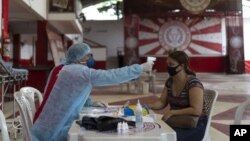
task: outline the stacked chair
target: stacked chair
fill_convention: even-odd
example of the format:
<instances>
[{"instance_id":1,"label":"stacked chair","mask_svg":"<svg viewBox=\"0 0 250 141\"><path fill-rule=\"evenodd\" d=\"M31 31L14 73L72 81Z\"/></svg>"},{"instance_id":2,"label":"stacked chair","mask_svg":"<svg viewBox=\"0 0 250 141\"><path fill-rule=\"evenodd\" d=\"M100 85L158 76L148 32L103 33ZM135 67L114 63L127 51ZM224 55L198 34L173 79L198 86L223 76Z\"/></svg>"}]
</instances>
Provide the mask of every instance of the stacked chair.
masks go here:
<instances>
[{"instance_id":1,"label":"stacked chair","mask_svg":"<svg viewBox=\"0 0 250 141\"><path fill-rule=\"evenodd\" d=\"M38 100L38 105L40 106L43 100L43 96L41 92L37 89L33 87L27 86L23 87L20 90L21 93L26 97L30 104L32 112L32 117L33 115L32 119L34 117L36 110L36 97Z\"/></svg>"},{"instance_id":2,"label":"stacked chair","mask_svg":"<svg viewBox=\"0 0 250 141\"><path fill-rule=\"evenodd\" d=\"M4 111L5 99L5 98L10 90L10 88L12 88L11 91L12 89L14 94L15 93L17 89L17 86L21 87L28 79L28 70L19 68L13 68L11 63L5 62L0 56L0 76L1 92L1 110ZM15 111L16 113L15 106L15 100L13 100L13 119L11 123L12 124L15 131L15 138L16 136L16 130L20 129L19 128L19 124L16 124L16 118ZM14 97L13 94L12 97Z\"/></svg>"},{"instance_id":3,"label":"stacked chair","mask_svg":"<svg viewBox=\"0 0 250 141\"><path fill-rule=\"evenodd\" d=\"M0 109L0 128L2 137L2 141L10 141L9 135L6 123L5 117L2 111Z\"/></svg>"},{"instance_id":4,"label":"stacked chair","mask_svg":"<svg viewBox=\"0 0 250 141\"><path fill-rule=\"evenodd\" d=\"M25 141L32 141L32 139L30 129L33 125L33 117L32 112L31 108L32 109L28 100L22 92L18 91L14 93L14 96L15 100L17 103L20 115L21 115L21 121L23 136Z\"/></svg>"},{"instance_id":5,"label":"stacked chair","mask_svg":"<svg viewBox=\"0 0 250 141\"><path fill-rule=\"evenodd\" d=\"M21 130L22 128L24 139L24 140L29 141L31 141L30 129L33 125L33 120L36 110L36 99L38 99L38 103L40 106L43 100L43 97L41 92L35 88L29 86L25 86L20 89L20 91L15 92L14 95L15 100L17 103L18 108L20 115L21 120L19 126ZM15 135L16 137L16 132Z\"/></svg>"}]
</instances>

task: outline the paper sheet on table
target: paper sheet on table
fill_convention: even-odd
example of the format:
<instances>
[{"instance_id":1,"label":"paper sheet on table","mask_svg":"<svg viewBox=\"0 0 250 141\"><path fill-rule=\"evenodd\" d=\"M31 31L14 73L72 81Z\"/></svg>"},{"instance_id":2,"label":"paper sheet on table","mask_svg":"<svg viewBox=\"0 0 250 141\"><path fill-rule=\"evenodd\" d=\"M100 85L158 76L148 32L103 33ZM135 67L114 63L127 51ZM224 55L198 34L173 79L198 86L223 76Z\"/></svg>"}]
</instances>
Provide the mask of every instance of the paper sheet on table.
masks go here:
<instances>
[{"instance_id":1,"label":"paper sheet on table","mask_svg":"<svg viewBox=\"0 0 250 141\"><path fill-rule=\"evenodd\" d=\"M143 116L143 122L155 122L154 118L152 116L148 115L147 116ZM125 118L126 120L135 121L135 116L129 116Z\"/></svg>"},{"instance_id":2,"label":"paper sheet on table","mask_svg":"<svg viewBox=\"0 0 250 141\"><path fill-rule=\"evenodd\" d=\"M120 107L116 106L111 106L109 107L105 107L107 108L101 107L87 107L83 108L83 109L80 114L80 117L85 116L87 115L92 117L107 116L115 116L122 115L120 116L124 115L119 112L121 111Z\"/></svg>"}]
</instances>

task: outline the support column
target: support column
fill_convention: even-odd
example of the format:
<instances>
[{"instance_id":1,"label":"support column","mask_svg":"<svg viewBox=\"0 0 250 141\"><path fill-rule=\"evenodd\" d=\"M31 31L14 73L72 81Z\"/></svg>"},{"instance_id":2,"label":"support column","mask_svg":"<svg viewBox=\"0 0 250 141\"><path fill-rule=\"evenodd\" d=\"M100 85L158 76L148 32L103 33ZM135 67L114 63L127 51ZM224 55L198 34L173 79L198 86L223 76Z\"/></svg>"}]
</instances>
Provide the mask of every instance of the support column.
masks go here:
<instances>
[{"instance_id":1,"label":"support column","mask_svg":"<svg viewBox=\"0 0 250 141\"><path fill-rule=\"evenodd\" d=\"M2 15L3 11L2 6L3 2L4 1L0 0L0 13L1 17L0 22L0 29L1 27L0 32L0 42L2 38L2 29L1 31L2 27L2 21L3 17L2 19L3 16ZM0 43L0 57L1 55L1 47L2 47Z\"/></svg>"},{"instance_id":2,"label":"support column","mask_svg":"<svg viewBox=\"0 0 250 141\"><path fill-rule=\"evenodd\" d=\"M20 51L21 53L20 48L20 34L14 34L13 37L13 66L19 66L20 64Z\"/></svg>"},{"instance_id":3,"label":"support column","mask_svg":"<svg viewBox=\"0 0 250 141\"><path fill-rule=\"evenodd\" d=\"M35 54L34 54L36 59L35 59L36 61L34 65L39 66L46 66L48 63L47 55L48 49L48 42L46 28L47 30L47 21L38 21L37 24L37 39L36 46L35 50L36 48Z\"/></svg>"},{"instance_id":4,"label":"support column","mask_svg":"<svg viewBox=\"0 0 250 141\"><path fill-rule=\"evenodd\" d=\"M3 37L8 35L8 23L9 11L8 13L9 7L9 0L1 0L2 6L2 12L1 10L2 14L2 16L1 14L3 21L2 26L1 31L2 29L2 35Z\"/></svg>"},{"instance_id":5,"label":"support column","mask_svg":"<svg viewBox=\"0 0 250 141\"><path fill-rule=\"evenodd\" d=\"M1 18L2 16L1 21L2 19L1 29L0 29L2 33L1 34L1 45L0 52L3 57L3 60L8 61L10 61L10 48L9 44L10 40L8 32L8 25L9 11L8 13L9 9L9 0L1 0L1 5L2 3L1 7L2 7L1 13L2 11Z\"/></svg>"}]
</instances>

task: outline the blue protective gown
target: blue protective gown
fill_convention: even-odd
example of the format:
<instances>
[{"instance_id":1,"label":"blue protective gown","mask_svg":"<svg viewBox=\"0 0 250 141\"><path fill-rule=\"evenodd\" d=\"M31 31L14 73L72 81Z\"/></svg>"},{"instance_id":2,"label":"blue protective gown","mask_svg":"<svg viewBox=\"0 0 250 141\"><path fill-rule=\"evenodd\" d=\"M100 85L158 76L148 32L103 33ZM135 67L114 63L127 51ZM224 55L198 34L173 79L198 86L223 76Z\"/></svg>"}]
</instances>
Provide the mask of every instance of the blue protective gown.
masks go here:
<instances>
[{"instance_id":1,"label":"blue protective gown","mask_svg":"<svg viewBox=\"0 0 250 141\"><path fill-rule=\"evenodd\" d=\"M141 66L137 64L121 68L116 69L104 70L99 70L91 69L86 66L79 64L71 64L69 65L65 65L59 73L58 78L44 107L42 112L37 120L31 129L32 137L32 141L66 141L68 131L72 124L74 120L78 119L79 112L81 111L83 106L88 98L93 86L99 86L110 85L120 83L134 79L139 77L143 71Z\"/></svg>"}]
</instances>

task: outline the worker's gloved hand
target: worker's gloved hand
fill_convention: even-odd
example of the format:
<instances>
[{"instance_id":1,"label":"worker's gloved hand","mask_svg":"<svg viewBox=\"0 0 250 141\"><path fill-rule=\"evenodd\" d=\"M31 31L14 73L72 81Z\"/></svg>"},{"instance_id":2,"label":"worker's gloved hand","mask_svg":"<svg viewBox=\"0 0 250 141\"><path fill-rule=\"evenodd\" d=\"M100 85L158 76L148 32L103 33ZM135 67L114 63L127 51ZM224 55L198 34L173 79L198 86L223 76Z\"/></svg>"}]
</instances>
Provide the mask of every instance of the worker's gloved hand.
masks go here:
<instances>
[{"instance_id":1,"label":"worker's gloved hand","mask_svg":"<svg viewBox=\"0 0 250 141\"><path fill-rule=\"evenodd\" d=\"M152 61L141 64L141 66L144 72L148 72L152 71L152 69L154 62L150 62Z\"/></svg>"}]
</instances>

